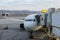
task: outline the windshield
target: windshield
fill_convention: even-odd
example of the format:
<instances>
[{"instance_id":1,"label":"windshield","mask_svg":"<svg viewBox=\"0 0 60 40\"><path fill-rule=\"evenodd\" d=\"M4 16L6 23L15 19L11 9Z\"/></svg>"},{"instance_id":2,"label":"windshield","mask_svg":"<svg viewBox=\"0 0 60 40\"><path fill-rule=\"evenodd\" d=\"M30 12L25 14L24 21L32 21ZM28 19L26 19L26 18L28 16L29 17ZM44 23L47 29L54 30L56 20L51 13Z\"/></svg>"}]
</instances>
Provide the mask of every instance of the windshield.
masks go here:
<instances>
[{"instance_id":1,"label":"windshield","mask_svg":"<svg viewBox=\"0 0 60 40\"><path fill-rule=\"evenodd\" d=\"M35 21L35 19L25 19L25 21Z\"/></svg>"}]
</instances>

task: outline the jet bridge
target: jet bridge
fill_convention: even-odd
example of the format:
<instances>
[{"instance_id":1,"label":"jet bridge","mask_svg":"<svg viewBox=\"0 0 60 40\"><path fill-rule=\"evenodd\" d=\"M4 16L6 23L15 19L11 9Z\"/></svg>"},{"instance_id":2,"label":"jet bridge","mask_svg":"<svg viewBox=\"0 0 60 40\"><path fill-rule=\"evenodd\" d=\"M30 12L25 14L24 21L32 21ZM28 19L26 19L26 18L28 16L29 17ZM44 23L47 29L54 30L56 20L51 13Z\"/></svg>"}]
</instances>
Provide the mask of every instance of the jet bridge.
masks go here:
<instances>
[{"instance_id":1,"label":"jet bridge","mask_svg":"<svg viewBox=\"0 0 60 40\"><path fill-rule=\"evenodd\" d=\"M52 37L57 39L58 37L59 39L60 40L60 12L56 12L56 9L54 8L50 8L52 9L49 9L47 13L45 15L45 21L44 21L47 28L48 26L48 33L49 37Z\"/></svg>"},{"instance_id":2,"label":"jet bridge","mask_svg":"<svg viewBox=\"0 0 60 40\"><path fill-rule=\"evenodd\" d=\"M60 40L60 12L56 12L52 14L52 27L53 25L52 29L53 27L52 33L54 34L55 38L59 38L59 40Z\"/></svg>"}]
</instances>

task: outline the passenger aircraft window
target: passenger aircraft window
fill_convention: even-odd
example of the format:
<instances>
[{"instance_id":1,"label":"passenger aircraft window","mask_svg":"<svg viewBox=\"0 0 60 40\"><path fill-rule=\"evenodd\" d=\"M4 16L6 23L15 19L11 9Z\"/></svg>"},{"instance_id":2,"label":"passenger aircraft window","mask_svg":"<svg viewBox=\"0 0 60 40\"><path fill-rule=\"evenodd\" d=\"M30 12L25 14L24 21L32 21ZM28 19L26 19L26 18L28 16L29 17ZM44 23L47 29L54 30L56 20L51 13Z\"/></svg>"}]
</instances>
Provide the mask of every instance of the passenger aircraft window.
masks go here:
<instances>
[{"instance_id":1,"label":"passenger aircraft window","mask_svg":"<svg viewBox=\"0 0 60 40\"><path fill-rule=\"evenodd\" d=\"M35 21L35 19L27 19L24 21Z\"/></svg>"},{"instance_id":2,"label":"passenger aircraft window","mask_svg":"<svg viewBox=\"0 0 60 40\"><path fill-rule=\"evenodd\" d=\"M35 21L35 20L36 19L32 20Z\"/></svg>"}]
</instances>

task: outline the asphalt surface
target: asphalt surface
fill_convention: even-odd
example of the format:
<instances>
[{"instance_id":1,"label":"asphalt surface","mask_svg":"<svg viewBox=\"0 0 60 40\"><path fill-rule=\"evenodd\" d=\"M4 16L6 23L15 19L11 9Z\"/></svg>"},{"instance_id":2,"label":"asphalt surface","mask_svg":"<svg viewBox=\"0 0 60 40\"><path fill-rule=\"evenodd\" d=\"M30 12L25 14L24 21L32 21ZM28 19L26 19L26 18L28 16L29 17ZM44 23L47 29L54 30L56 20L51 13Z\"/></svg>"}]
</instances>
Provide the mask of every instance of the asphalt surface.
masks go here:
<instances>
[{"instance_id":1,"label":"asphalt surface","mask_svg":"<svg viewBox=\"0 0 60 40\"><path fill-rule=\"evenodd\" d=\"M34 37L35 38L31 39L29 37L29 33L27 31L19 29L8 29L6 30L0 30L0 40L48 40L48 36L47 38L46 35L42 32L34 32L32 33Z\"/></svg>"},{"instance_id":2,"label":"asphalt surface","mask_svg":"<svg viewBox=\"0 0 60 40\"><path fill-rule=\"evenodd\" d=\"M43 40L44 38L42 37L45 37L44 33L39 31L40 32L33 32L34 37L37 33L38 34L37 38L33 39L30 39L29 37L29 33L27 31L23 30L22 29L18 27L14 28L10 28L9 26L9 28L5 30L1 29L0 30L0 40Z\"/></svg>"}]
</instances>

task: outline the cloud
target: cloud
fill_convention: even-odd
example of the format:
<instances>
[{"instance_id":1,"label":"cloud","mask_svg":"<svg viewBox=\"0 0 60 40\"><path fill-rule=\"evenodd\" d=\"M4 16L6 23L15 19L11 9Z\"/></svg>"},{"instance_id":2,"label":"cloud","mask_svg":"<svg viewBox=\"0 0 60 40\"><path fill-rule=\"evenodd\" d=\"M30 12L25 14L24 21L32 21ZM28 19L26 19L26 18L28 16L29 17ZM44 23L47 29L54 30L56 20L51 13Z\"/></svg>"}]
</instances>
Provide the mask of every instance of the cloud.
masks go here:
<instances>
[{"instance_id":1,"label":"cloud","mask_svg":"<svg viewBox=\"0 0 60 40\"><path fill-rule=\"evenodd\" d=\"M43 4L48 5L49 4L53 4L60 3L59 0L0 0L0 5L21 5L25 4L23 5L27 4L31 5L29 4L33 5L34 3L34 5Z\"/></svg>"},{"instance_id":2,"label":"cloud","mask_svg":"<svg viewBox=\"0 0 60 40\"><path fill-rule=\"evenodd\" d=\"M0 0L1 3L5 3L12 2L15 0Z\"/></svg>"},{"instance_id":3,"label":"cloud","mask_svg":"<svg viewBox=\"0 0 60 40\"><path fill-rule=\"evenodd\" d=\"M13 0L0 0L0 6L6 5L5 6L8 4L9 5L8 3L11 3L15 1Z\"/></svg>"},{"instance_id":4,"label":"cloud","mask_svg":"<svg viewBox=\"0 0 60 40\"><path fill-rule=\"evenodd\" d=\"M0 9L13 9L20 10L18 9L23 10L23 9L26 10L24 9L29 10L39 10L45 8L56 7L54 8L60 7L60 0L0 0Z\"/></svg>"},{"instance_id":5,"label":"cloud","mask_svg":"<svg viewBox=\"0 0 60 40\"><path fill-rule=\"evenodd\" d=\"M24 0L24 2L32 2L36 0L34 0Z\"/></svg>"}]
</instances>

